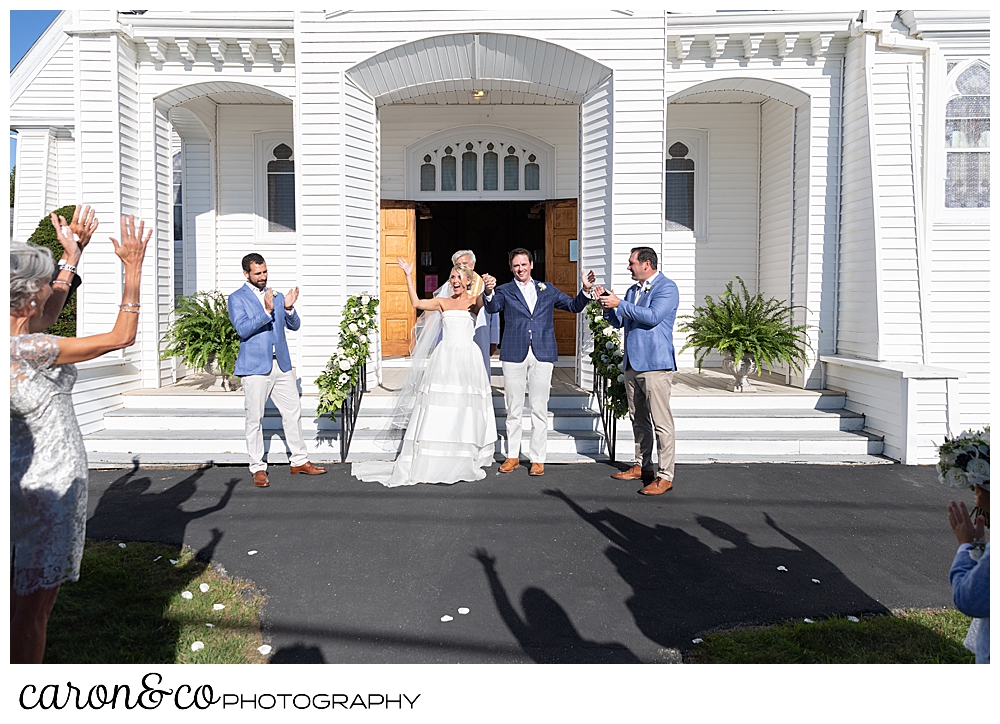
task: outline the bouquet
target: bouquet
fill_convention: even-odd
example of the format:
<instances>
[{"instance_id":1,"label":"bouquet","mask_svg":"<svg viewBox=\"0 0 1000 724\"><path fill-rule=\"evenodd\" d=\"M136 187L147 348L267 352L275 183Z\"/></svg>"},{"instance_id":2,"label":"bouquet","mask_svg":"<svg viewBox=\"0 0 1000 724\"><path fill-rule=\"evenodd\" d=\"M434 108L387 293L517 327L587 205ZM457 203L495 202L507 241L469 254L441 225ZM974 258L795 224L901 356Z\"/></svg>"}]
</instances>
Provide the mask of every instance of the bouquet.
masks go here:
<instances>
[{"instance_id":1,"label":"bouquet","mask_svg":"<svg viewBox=\"0 0 1000 724\"><path fill-rule=\"evenodd\" d=\"M944 442L939 447L939 460L937 467L939 481L955 488L966 487L974 490L977 485L989 491L990 471L990 429L988 425L981 431L966 431L953 438L946 437ZM989 516L977 506L971 514L974 521L978 515L984 515L988 526Z\"/></svg>"}]
</instances>

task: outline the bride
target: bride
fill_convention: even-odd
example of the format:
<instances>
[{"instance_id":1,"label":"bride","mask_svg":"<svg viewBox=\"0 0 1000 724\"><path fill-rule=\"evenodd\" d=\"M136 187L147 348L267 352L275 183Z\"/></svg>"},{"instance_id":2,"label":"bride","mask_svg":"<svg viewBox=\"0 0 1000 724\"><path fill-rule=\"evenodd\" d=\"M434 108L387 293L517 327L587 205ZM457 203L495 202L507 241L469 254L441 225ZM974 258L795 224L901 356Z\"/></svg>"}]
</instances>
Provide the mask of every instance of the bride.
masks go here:
<instances>
[{"instance_id":1,"label":"bride","mask_svg":"<svg viewBox=\"0 0 1000 724\"><path fill-rule=\"evenodd\" d=\"M487 477L484 468L493 465L497 431L490 384L482 359L482 352L473 340L475 319L483 303L481 297L471 293L476 274L466 265L455 265L449 277L451 296L419 300L412 277L413 265L398 257L396 261L405 274L410 303L416 309L424 312L424 321L411 357L411 369L406 383L401 390L393 415L392 427L405 430L402 447L394 463L355 463L351 473L362 480L379 482L389 487L427 483L450 483L479 480Z\"/></svg>"}]
</instances>

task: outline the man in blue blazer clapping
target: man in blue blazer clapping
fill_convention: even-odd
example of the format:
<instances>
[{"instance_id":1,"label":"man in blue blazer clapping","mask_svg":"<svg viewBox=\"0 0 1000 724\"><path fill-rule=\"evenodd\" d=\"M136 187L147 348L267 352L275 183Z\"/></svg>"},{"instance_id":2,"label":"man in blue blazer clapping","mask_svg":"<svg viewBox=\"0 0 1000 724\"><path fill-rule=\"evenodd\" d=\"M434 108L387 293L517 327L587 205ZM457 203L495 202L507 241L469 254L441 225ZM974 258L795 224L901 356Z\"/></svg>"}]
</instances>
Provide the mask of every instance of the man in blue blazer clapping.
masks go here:
<instances>
[{"instance_id":1,"label":"man in blue blazer clapping","mask_svg":"<svg viewBox=\"0 0 1000 724\"><path fill-rule=\"evenodd\" d=\"M624 351L624 372L629 411L636 444L636 463L630 469L613 475L615 479L630 480L640 479L647 484L638 492L644 495L659 495L671 489L674 475L675 443L674 423L670 405L670 396L674 372L677 368L672 335L679 301L678 289L675 283L657 271L657 253L649 247L635 247L631 251L627 268L636 284L629 288L624 299L619 299L613 292L597 287L598 299L610 324L625 330ZM658 462L655 476L652 460L652 449L654 430L657 443Z\"/></svg>"},{"instance_id":2,"label":"man in blue blazer clapping","mask_svg":"<svg viewBox=\"0 0 1000 724\"><path fill-rule=\"evenodd\" d=\"M245 402L247 447L254 484L258 487L268 487L267 464L264 458L262 423L266 401L269 396L281 414L285 436L290 452L291 474L324 474L326 470L309 462L301 427L301 405L285 334L286 329L294 331L299 329L301 321L294 308L299 292L297 286L284 296L267 286L267 266L261 254L251 253L242 258L242 266L247 282L228 297L229 316L240 338L240 346L234 373L241 377Z\"/></svg>"},{"instance_id":3,"label":"man in blue blazer clapping","mask_svg":"<svg viewBox=\"0 0 1000 724\"><path fill-rule=\"evenodd\" d=\"M577 314L586 307L595 278L593 271L581 273L582 289L574 299L554 286L532 279L533 257L529 249L519 248L509 251L509 261L514 280L497 288L495 277L484 274L484 308L488 314L504 313L505 326L501 343L500 359L502 364L507 412L506 426L508 446L507 458L498 470L505 474L519 467L524 395L526 386L531 409L532 429L529 451L531 465L528 475L539 476L544 474L548 420L548 402L553 368L558 356L554 327L554 308Z\"/></svg>"}]
</instances>

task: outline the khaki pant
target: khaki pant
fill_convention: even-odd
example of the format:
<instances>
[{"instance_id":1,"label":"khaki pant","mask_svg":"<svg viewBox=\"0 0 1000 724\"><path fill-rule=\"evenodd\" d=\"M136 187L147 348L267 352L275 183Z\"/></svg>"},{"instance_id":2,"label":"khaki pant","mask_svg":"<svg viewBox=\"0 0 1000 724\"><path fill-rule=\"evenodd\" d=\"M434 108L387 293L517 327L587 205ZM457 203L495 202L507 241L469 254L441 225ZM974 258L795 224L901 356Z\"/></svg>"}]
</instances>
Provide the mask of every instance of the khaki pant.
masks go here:
<instances>
[{"instance_id":1,"label":"khaki pant","mask_svg":"<svg viewBox=\"0 0 1000 724\"><path fill-rule=\"evenodd\" d=\"M244 393L246 420L246 438L250 472L266 471L267 465L264 456L262 425L266 401L270 397L281 414L285 440L290 451L290 465L303 466L308 460L307 448L303 438L301 426L301 404L296 383L294 369L282 372L275 358L270 374L264 375L250 375L240 378Z\"/></svg>"},{"instance_id":2,"label":"khaki pant","mask_svg":"<svg viewBox=\"0 0 1000 724\"><path fill-rule=\"evenodd\" d=\"M508 444L507 458L519 458L522 436L522 419L525 389L527 387L531 411L532 429L529 450L529 458L531 462L544 464L546 460L548 414L548 401L551 388L551 380L554 363L537 361L530 346L523 362L502 362L507 413L506 426Z\"/></svg>"},{"instance_id":3,"label":"khaki pant","mask_svg":"<svg viewBox=\"0 0 1000 724\"><path fill-rule=\"evenodd\" d=\"M674 372L661 370L638 372L630 368L624 373L629 412L632 423L636 449L636 462L640 464L644 472L653 471L652 454L654 431L657 445L657 463L656 476L669 481L673 481L675 462L675 435L674 422L670 406L670 397Z\"/></svg>"}]
</instances>

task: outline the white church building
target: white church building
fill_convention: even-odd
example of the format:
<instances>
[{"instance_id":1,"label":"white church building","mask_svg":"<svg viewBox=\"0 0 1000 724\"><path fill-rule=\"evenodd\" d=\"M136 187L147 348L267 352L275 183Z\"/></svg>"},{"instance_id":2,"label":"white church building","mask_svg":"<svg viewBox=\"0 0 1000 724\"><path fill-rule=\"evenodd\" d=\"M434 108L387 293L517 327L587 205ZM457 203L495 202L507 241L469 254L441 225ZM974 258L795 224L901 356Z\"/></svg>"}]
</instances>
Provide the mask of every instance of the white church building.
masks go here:
<instances>
[{"instance_id":1,"label":"white church building","mask_svg":"<svg viewBox=\"0 0 1000 724\"><path fill-rule=\"evenodd\" d=\"M506 251L519 245L536 251L535 276L575 294L581 265L621 293L632 283L625 267L630 248L642 245L659 250L660 269L680 287L680 316L739 276L750 289L799 305L798 320L809 324L812 349L804 374L785 377L790 389L836 392L888 458L911 464L930 464L944 435L989 424L990 224L989 17L985 11L766 11L687 13L574 9L548 5L526 20L504 10L172 11L63 11L10 75L10 128L17 133L17 184L12 237L25 240L50 209L79 202L95 206L102 226L82 260L78 334L104 332L114 323L122 276L109 242L120 214L135 214L155 227L144 274L139 338L133 347L83 365L74 400L84 432L99 436L130 395L169 388L185 372L176 361L158 358L178 295L218 289L228 294L244 281L239 260L250 251L265 256L275 288L301 287L302 329L288 338L305 396L337 346L339 310L349 296L367 291L380 297L380 332L368 367L371 386L382 380L383 360L406 354L413 319L395 257L413 258L422 291L444 282L453 250L474 248L478 270L507 278ZM586 320L565 315L556 321L561 358L585 390L592 384ZM695 366L690 350L678 360L683 369Z\"/></svg>"}]
</instances>

